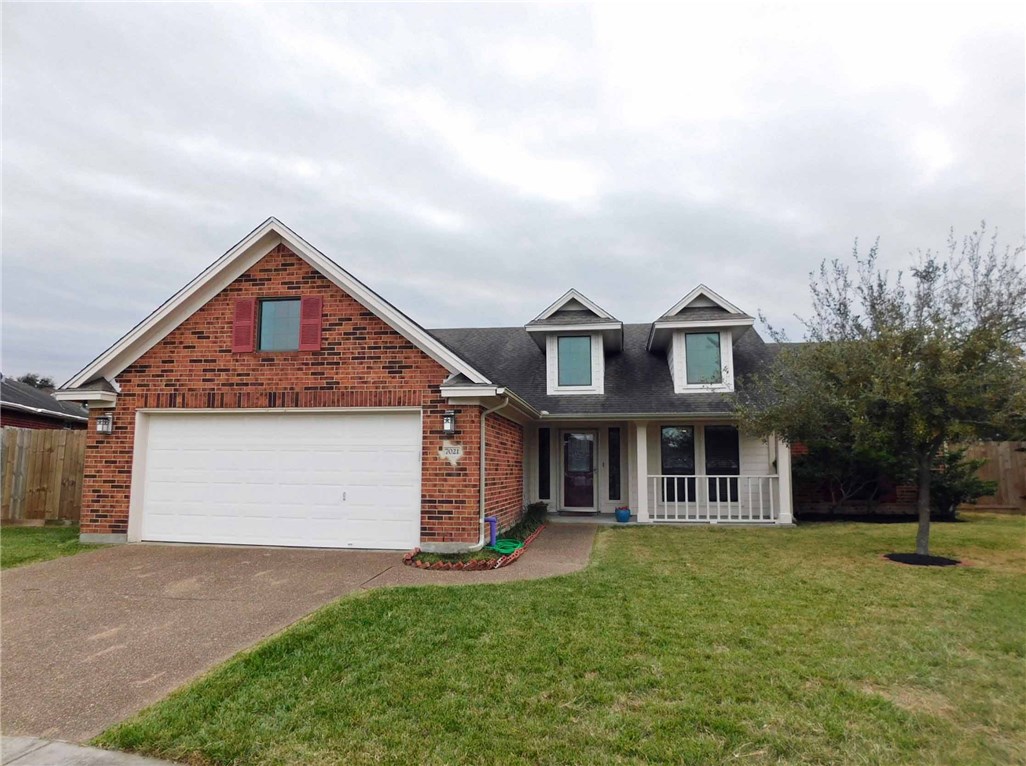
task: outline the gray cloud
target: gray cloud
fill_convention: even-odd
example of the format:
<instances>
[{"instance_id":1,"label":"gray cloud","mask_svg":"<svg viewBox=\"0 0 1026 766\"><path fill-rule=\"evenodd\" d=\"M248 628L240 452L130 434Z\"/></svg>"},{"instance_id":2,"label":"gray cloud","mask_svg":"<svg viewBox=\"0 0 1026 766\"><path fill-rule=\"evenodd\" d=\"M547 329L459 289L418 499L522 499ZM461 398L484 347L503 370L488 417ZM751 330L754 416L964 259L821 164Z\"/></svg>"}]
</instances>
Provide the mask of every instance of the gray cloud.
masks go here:
<instances>
[{"instance_id":1,"label":"gray cloud","mask_svg":"<svg viewBox=\"0 0 1026 766\"><path fill-rule=\"evenodd\" d=\"M885 265L901 268L914 248L943 246L949 226L966 232L984 218L1014 244L1024 236L1026 144L1023 15L1007 7L743 8L440 6L7 4L3 29L3 372L32 370L66 379L268 215L276 215L426 326L522 324L572 285L627 321L650 321L701 281L787 328L807 306L807 274L822 258L846 255L854 238L881 238Z\"/></svg>"}]
</instances>

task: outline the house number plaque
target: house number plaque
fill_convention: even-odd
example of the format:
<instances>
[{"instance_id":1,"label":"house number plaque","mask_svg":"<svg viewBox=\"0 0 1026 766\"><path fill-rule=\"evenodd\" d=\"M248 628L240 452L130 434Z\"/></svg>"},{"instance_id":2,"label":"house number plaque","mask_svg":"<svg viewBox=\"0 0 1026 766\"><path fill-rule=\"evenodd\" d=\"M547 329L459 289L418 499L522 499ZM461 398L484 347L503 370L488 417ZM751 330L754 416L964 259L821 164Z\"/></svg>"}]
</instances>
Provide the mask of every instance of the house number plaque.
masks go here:
<instances>
[{"instance_id":1,"label":"house number plaque","mask_svg":"<svg viewBox=\"0 0 1026 766\"><path fill-rule=\"evenodd\" d=\"M438 453L440 458L449 462L452 466L456 466L462 458L464 453L463 446L445 439Z\"/></svg>"}]
</instances>

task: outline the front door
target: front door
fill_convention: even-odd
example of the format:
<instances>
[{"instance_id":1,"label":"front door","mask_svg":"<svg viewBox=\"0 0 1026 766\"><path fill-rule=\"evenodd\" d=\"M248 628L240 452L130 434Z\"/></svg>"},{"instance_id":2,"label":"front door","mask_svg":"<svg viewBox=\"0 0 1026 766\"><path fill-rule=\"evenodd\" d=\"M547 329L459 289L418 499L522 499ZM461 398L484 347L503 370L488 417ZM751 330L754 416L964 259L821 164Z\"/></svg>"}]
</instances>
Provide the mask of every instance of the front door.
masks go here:
<instances>
[{"instance_id":1,"label":"front door","mask_svg":"<svg viewBox=\"0 0 1026 766\"><path fill-rule=\"evenodd\" d=\"M595 477L597 432L593 431L569 431L563 433L563 507L569 510L595 510Z\"/></svg>"}]
</instances>

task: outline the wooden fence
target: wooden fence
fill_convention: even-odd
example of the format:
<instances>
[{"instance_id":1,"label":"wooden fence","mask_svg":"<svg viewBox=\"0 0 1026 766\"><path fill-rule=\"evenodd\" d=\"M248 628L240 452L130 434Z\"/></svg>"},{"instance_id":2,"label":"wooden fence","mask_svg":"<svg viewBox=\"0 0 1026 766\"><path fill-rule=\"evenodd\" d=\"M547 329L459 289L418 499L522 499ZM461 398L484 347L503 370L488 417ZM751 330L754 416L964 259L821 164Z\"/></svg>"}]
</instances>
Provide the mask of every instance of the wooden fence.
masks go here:
<instances>
[{"instance_id":1,"label":"wooden fence","mask_svg":"<svg viewBox=\"0 0 1026 766\"><path fill-rule=\"evenodd\" d=\"M1017 511L1026 512L1026 442L984 442L970 446L966 456L975 459L983 459L987 461L979 470L978 475L985 480L996 481L998 485L997 493L992 496L981 497L974 506L964 506L968 509Z\"/></svg>"},{"instance_id":2,"label":"wooden fence","mask_svg":"<svg viewBox=\"0 0 1026 766\"><path fill-rule=\"evenodd\" d=\"M80 514L86 431L82 430L34 429L3 427L0 457L0 520L21 522L78 521Z\"/></svg>"}]
</instances>

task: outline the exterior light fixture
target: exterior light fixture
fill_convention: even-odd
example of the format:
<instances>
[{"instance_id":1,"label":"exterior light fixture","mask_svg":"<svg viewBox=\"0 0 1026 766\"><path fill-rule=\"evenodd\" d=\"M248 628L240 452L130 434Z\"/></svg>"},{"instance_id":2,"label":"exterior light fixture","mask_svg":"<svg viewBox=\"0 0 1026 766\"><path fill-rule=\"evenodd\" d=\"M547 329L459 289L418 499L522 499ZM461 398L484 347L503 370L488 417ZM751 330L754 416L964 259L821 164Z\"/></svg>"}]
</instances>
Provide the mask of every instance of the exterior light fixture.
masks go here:
<instances>
[{"instance_id":1,"label":"exterior light fixture","mask_svg":"<svg viewBox=\"0 0 1026 766\"><path fill-rule=\"evenodd\" d=\"M442 426L443 433L447 435L452 435L456 433L456 413L452 410L448 410L443 413Z\"/></svg>"},{"instance_id":2,"label":"exterior light fixture","mask_svg":"<svg viewBox=\"0 0 1026 766\"><path fill-rule=\"evenodd\" d=\"M103 434L111 434L113 430L113 413L98 415L96 421L96 432Z\"/></svg>"}]
</instances>

